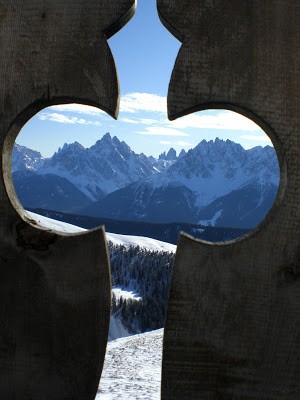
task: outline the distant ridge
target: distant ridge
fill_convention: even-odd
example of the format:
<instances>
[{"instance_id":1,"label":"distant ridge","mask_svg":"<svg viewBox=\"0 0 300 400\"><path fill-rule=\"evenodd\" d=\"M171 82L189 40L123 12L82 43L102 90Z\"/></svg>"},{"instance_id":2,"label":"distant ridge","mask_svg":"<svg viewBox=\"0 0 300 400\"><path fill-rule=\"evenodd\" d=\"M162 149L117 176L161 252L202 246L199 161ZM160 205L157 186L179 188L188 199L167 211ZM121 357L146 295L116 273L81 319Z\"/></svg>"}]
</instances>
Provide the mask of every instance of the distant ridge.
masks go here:
<instances>
[{"instance_id":1,"label":"distant ridge","mask_svg":"<svg viewBox=\"0 0 300 400\"><path fill-rule=\"evenodd\" d=\"M275 200L279 183L279 169L275 149L270 146L258 146L246 151L241 145L228 140L202 140L197 146L186 153L182 150L178 156L174 149L161 153L159 159L143 154L137 154L123 141L107 133L92 146L86 149L79 143L66 144L49 159L43 159L40 153L22 146L16 145L13 154L13 178L17 195L24 206L104 218L109 220L138 221L149 223L163 223L180 222L190 225L251 229L258 225L265 217Z\"/></svg>"},{"instance_id":2,"label":"distant ridge","mask_svg":"<svg viewBox=\"0 0 300 400\"><path fill-rule=\"evenodd\" d=\"M248 233L249 230L245 229L229 228L217 227L194 225L182 223L148 223L133 221L123 221L97 217L92 217L42 209L30 209L28 210L40 215L87 229L92 229L102 225L104 225L106 231L125 235L134 235L147 237L173 244L177 244L179 233L184 232L202 240L213 242L219 242L233 240Z\"/></svg>"},{"instance_id":3,"label":"distant ridge","mask_svg":"<svg viewBox=\"0 0 300 400\"><path fill-rule=\"evenodd\" d=\"M274 202L276 197L279 180L279 171L276 153L271 146L253 148L246 151L242 146L229 140L224 141L217 138L215 141L202 141L196 146L159 174L153 174L109 194L104 198L79 210L81 214L93 216L102 216L106 218L150 222L171 222L179 219L184 222L194 224L251 229L262 221Z\"/></svg>"}]
</instances>

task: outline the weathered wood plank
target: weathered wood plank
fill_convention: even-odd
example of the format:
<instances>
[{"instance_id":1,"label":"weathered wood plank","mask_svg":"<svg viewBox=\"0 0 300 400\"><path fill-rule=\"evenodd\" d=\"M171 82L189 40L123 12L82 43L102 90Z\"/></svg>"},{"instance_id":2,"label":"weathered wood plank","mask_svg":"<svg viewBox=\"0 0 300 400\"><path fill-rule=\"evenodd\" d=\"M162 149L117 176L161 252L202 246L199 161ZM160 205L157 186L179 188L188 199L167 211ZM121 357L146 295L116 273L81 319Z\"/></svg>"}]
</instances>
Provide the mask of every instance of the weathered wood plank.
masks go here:
<instances>
[{"instance_id":1,"label":"weathered wood plank","mask_svg":"<svg viewBox=\"0 0 300 400\"><path fill-rule=\"evenodd\" d=\"M299 278L300 214L300 142L299 138L300 118L299 84L300 78L300 4L293 0L279 1L173 0L157 0L161 19L165 26L182 41L169 86L168 103L169 118L174 119L191 112L209 108L227 108L251 118L262 127L271 138L277 151L281 172L281 183L276 203L258 229L247 237L233 243L216 245L204 243L184 235L180 238L176 257L165 330L163 357L162 399L273 399L300 399L300 282Z\"/></svg>"},{"instance_id":2,"label":"weathered wood plank","mask_svg":"<svg viewBox=\"0 0 300 400\"><path fill-rule=\"evenodd\" d=\"M110 272L104 228L81 235L66 235L46 231L29 221L16 198L11 177L11 152L16 136L27 120L44 107L54 104L77 102L99 107L115 118L118 112L119 94L118 83L114 61L106 40L126 23L134 13L135 0L108 0L98 1L70 0L24 0L0 1L0 152L1 156L0 211L0 398L9 400L72 399L94 399L102 370L108 333L110 309Z\"/></svg>"}]
</instances>

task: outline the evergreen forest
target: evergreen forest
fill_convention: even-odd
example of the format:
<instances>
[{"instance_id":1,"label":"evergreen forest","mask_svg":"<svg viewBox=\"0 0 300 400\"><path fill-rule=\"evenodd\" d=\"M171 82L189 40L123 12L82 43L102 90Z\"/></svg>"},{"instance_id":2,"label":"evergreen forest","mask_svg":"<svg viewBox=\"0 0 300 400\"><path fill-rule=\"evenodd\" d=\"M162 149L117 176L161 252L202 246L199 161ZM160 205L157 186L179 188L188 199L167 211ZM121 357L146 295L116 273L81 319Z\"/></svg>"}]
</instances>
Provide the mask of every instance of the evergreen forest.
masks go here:
<instances>
[{"instance_id":1,"label":"evergreen forest","mask_svg":"<svg viewBox=\"0 0 300 400\"><path fill-rule=\"evenodd\" d=\"M174 258L174 253L169 252L153 251L137 246L126 247L123 245L118 245L108 242L108 246L110 254L111 262L112 286L122 288L123 290L136 291L139 295L140 299L117 297L113 292L112 299L112 314L119 318L129 333L140 333L157 329L162 328L164 324L171 277Z\"/></svg>"}]
</instances>

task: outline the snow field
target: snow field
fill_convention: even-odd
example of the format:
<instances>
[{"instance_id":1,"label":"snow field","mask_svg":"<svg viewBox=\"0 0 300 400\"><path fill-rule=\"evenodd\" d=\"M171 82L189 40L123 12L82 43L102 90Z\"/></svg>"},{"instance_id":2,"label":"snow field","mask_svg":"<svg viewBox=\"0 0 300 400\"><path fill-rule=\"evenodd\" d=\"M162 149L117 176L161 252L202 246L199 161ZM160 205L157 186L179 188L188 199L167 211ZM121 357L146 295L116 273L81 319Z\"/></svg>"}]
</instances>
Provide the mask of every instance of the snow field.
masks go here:
<instances>
[{"instance_id":1,"label":"snow field","mask_svg":"<svg viewBox=\"0 0 300 400\"><path fill-rule=\"evenodd\" d=\"M142 247L147 249L151 251L159 251L176 252L176 245L164 242L154 239L146 237L129 235L124 235L112 233L107 233L108 240L117 245L124 245L125 247L136 246Z\"/></svg>"},{"instance_id":2,"label":"snow field","mask_svg":"<svg viewBox=\"0 0 300 400\"><path fill-rule=\"evenodd\" d=\"M154 331L119 339L108 343L104 366L97 395L96 400L160 400L162 349L163 329Z\"/></svg>"},{"instance_id":3,"label":"snow field","mask_svg":"<svg viewBox=\"0 0 300 400\"><path fill-rule=\"evenodd\" d=\"M124 235L106 232L107 240L111 242L116 245L124 245L125 247L136 246L147 249L151 251L159 251L176 252L176 245L164 242L154 239L146 237L129 235ZM63 222L54 220L37 214L32 212L26 211L27 216L32 220L36 222L41 226L47 229L53 230L58 232L67 233L78 233L87 231L86 229L70 224Z\"/></svg>"}]
</instances>

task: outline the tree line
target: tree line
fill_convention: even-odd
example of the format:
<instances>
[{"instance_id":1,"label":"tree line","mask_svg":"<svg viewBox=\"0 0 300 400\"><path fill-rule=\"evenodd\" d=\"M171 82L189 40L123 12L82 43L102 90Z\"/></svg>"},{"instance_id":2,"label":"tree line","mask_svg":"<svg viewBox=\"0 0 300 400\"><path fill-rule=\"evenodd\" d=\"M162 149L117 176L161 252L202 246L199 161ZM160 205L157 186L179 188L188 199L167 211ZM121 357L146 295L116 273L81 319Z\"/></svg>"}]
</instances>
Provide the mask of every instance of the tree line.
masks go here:
<instances>
[{"instance_id":1,"label":"tree line","mask_svg":"<svg viewBox=\"0 0 300 400\"><path fill-rule=\"evenodd\" d=\"M117 298L113 292L112 298L112 314L118 316L127 330L131 333L140 333L164 327L164 323L174 258L174 253L163 251L154 251L136 246L125 247L124 245L116 245L109 241L108 246L110 254L111 263L112 285L123 289L133 290L138 293L141 299L123 298L124 297Z\"/></svg>"}]
</instances>

